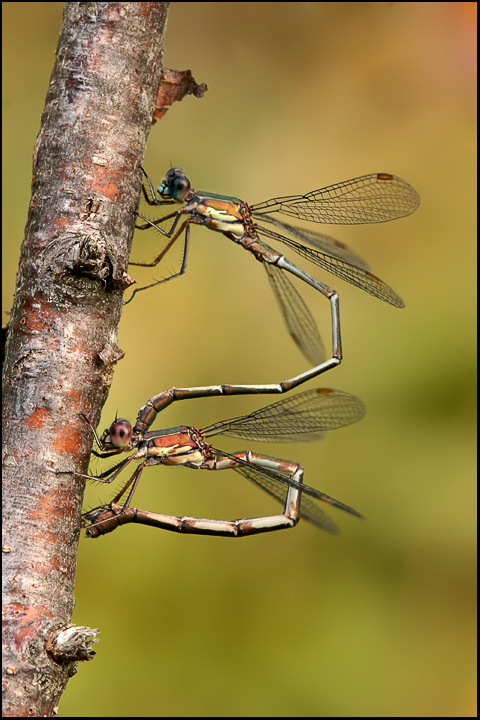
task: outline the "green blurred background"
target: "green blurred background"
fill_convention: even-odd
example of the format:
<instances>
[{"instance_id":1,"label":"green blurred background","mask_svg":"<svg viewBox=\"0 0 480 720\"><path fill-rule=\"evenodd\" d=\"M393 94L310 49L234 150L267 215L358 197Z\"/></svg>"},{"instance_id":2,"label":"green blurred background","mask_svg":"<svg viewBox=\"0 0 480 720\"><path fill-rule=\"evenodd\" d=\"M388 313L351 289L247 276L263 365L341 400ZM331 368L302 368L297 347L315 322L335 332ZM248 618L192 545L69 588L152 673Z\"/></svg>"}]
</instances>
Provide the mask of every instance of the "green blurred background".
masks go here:
<instances>
[{"instance_id":1,"label":"green blurred background","mask_svg":"<svg viewBox=\"0 0 480 720\"><path fill-rule=\"evenodd\" d=\"M144 165L157 185L171 164L186 168L194 186L258 202L273 196L303 192L369 172L392 172L411 182L423 200L415 215L386 225L325 228L369 261L373 271L394 287L407 303L398 311L300 261L304 267L340 291L345 363L316 383L355 393L369 409L363 423L331 433L320 444L275 446L218 439L215 444L229 451L246 447L303 463L306 482L357 508L369 519L365 524L336 511L342 534L333 538L304 522L290 532L234 540L179 535L131 525L97 541L80 542L74 622L102 629L95 662L81 665L61 700L59 716L475 716L475 379L475 45L475 3L183 3L171 4L163 61L168 68L187 69L210 88L202 100L189 97L172 107L151 133ZM118 343L127 355L118 366L100 428L110 423L116 412L131 419L150 396L168 388L226 382L275 382L305 370L305 361L288 338L262 268L249 255L219 235L193 227L187 275L138 297L124 310ZM3 308L10 309L30 190L31 158L54 57L62 10L62 3L3 3L4 203ZM154 511L229 519L279 510L269 498L234 473L194 473L186 469L153 468L146 470L134 504ZM268 404L269 399L223 398L182 402L170 408L155 426L202 425ZM133 276L143 285L179 267L180 247L157 269L134 268ZM328 303L309 288L300 289L329 339ZM141 236L134 241L133 258L153 258L159 243ZM87 508L109 500L113 489L90 485L85 496Z\"/></svg>"}]
</instances>

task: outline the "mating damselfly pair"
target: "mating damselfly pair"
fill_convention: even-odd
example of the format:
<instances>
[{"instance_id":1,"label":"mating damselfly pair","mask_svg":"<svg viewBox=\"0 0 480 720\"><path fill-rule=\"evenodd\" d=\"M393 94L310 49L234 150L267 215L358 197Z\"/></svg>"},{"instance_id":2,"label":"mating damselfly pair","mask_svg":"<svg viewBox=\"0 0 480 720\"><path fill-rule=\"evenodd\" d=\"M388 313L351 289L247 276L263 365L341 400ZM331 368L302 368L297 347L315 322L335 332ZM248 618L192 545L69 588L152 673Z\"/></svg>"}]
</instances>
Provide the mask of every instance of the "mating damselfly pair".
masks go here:
<instances>
[{"instance_id":1,"label":"mating damselfly pair","mask_svg":"<svg viewBox=\"0 0 480 720\"><path fill-rule=\"evenodd\" d=\"M191 224L199 224L223 234L249 251L263 264L290 333L313 368L280 383L259 385L228 385L170 390L152 398L140 411L133 429L127 420L116 420L99 438L94 431L100 452L93 453L100 457L111 457L119 453L137 451L95 478L103 482L112 482L132 460L141 460L134 473L109 505L100 506L84 515L88 536L96 537L129 522L143 523L180 532L239 536L295 526L301 516L329 532L336 532L336 526L314 500L320 500L360 517L353 509L303 483L303 468L298 464L247 451L230 454L216 450L206 442L206 438L221 433L254 440L316 440L323 432L358 421L365 411L362 402L348 393L327 389L308 391L266 407L261 410L199 430L184 426L159 431L147 432L156 415L174 400L222 395L284 393L335 366L342 360L338 293L304 271L260 240L259 235L278 241L320 267L396 307L404 307L403 301L392 289L370 271L366 263L335 239L317 232L294 226L269 216L275 212L314 222L337 224L354 224L384 222L408 215L416 209L420 200L415 190L403 180L388 173L370 174L305 194L276 198L251 206L237 198L194 190L182 169L170 169L156 192L144 169L148 190L142 185L143 196L151 207L182 203L179 210L154 220L137 213L146 223L136 226L143 230L152 228L169 241L150 263L132 262L131 265L156 266L177 240L183 236L184 245L182 266L177 273L135 291L129 301L138 292L161 284L185 273ZM284 504L283 515L227 521L187 517L179 518L131 508L130 503L144 467L159 464L214 470L232 468ZM332 325L332 355L326 360L322 341L314 319L285 272L292 274L316 289L330 301ZM283 235L256 222L258 218L287 234ZM166 230L160 224L173 219L170 229ZM123 507L117 503L128 492Z\"/></svg>"}]
</instances>

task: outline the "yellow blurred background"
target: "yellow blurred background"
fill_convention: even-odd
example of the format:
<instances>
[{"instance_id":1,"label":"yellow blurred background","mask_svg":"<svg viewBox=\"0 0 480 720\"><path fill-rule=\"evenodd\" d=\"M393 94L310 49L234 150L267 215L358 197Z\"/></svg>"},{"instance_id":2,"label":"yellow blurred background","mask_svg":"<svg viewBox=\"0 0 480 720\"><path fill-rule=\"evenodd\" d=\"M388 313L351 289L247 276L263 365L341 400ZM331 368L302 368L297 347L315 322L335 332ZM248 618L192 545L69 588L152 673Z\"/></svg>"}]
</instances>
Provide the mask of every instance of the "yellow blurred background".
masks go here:
<instances>
[{"instance_id":1,"label":"yellow blurred background","mask_svg":"<svg viewBox=\"0 0 480 720\"><path fill-rule=\"evenodd\" d=\"M214 439L222 450L251 449L302 463L306 482L360 510L367 523L332 510L343 534L334 538L303 522L294 530L237 540L181 535L131 525L99 540L80 543L74 622L102 629L95 661L80 666L60 702L59 716L435 716L467 717L476 715L475 442L476 438L475 271L475 3L188 3L171 4L163 60L168 68L187 69L209 88L203 99L184 98L151 131L144 165L157 186L170 164L185 168L194 187L235 196L253 204L274 196L304 192L369 172L394 172L419 190L422 205L413 216L384 225L324 228L368 261L373 271L401 294L407 306L401 312L295 258L290 258L340 291L344 357L342 366L308 385L333 387L359 395L368 407L362 423L329 434L320 444L273 445ZM173 386L279 381L305 370L305 361L288 337L261 265L224 237L193 226L186 276L141 295L123 311L119 340L126 357L118 366L100 429L111 422L116 412L131 419L150 396ZM54 57L63 4L59 3L3 3L4 117L3 309L10 310L30 191L31 158ZM194 473L186 469L146 469L134 505L154 511L229 519L279 511L276 503L234 473ZM154 427L201 426L269 404L270 398L201 399L169 408ZM329 304L311 289L298 287L329 340ZM180 246L157 269L131 268L141 286L178 268ZM134 239L133 259L154 258L159 241L146 233ZM91 484L86 490L86 508L109 501L114 489Z\"/></svg>"}]
</instances>

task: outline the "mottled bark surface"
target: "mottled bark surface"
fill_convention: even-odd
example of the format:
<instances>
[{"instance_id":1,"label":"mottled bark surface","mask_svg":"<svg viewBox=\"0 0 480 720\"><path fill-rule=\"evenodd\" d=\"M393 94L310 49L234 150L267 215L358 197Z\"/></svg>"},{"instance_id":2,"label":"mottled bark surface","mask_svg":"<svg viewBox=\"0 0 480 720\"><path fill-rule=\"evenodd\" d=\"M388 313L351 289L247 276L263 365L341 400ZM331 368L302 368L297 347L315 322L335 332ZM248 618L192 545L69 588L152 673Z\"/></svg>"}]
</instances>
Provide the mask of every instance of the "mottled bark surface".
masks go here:
<instances>
[{"instance_id":1,"label":"mottled bark surface","mask_svg":"<svg viewBox=\"0 0 480 720\"><path fill-rule=\"evenodd\" d=\"M73 472L86 472L92 441L91 432L79 413L84 412L96 425L111 383L113 368L123 354L116 342L124 290L130 283L127 266L141 182L140 166L160 84L162 50L168 3L66 3L54 66L34 152L32 191L8 333L3 377L4 575L4 716L52 716L69 676L76 672L76 661L92 658L89 628L71 628L79 521L85 480Z\"/></svg>"}]
</instances>

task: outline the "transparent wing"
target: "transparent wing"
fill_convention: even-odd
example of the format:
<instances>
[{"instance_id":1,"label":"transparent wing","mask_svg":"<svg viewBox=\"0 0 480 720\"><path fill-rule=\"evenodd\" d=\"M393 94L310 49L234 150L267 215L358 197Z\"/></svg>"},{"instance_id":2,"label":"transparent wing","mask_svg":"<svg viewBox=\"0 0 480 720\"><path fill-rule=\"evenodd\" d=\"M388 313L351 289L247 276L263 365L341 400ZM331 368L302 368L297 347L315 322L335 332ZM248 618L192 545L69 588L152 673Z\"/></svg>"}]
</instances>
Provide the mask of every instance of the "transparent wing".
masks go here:
<instances>
[{"instance_id":1,"label":"transparent wing","mask_svg":"<svg viewBox=\"0 0 480 720\"><path fill-rule=\"evenodd\" d=\"M358 421L365 415L365 407L362 401L349 393L330 389L313 389L285 399L249 414L211 425L201 431L205 437L221 434L246 439L281 442L305 442L322 438L324 430L332 430Z\"/></svg>"},{"instance_id":2,"label":"transparent wing","mask_svg":"<svg viewBox=\"0 0 480 720\"><path fill-rule=\"evenodd\" d=\"M279 305L290 334L292 338L312 366L320 365L325 360L325 349L316 324L312 316L299 293L289 280L285 271L269 263L263 263L269 279L271 287Z\"/></svg>"},{"instance_id":3,"label":"transparent wing","mask_svg":"<svg viewBox=\"0 0 480 720\"><path fill-rule=\"evenodd\" d=\"M349 263L329 253L307 247L268 228L256 225L257 233L266 237L285 244L306 259L325 270L376 297L396 307L404 307L404 302L393 289L376 276L367 270ZM295 236L303 238L306 242L310 242L308 235L304 234L301 228L295 228ZM290 231L290 226L283 224L285 231Z\"/></svg>"},{"instance_id":4,"label":"transparent wing","mask_svg":"<svg viewBox=\"0 0 480 720\"><path fill-rule=\"evenodd\" d=\"M275 226L295 237L322 251L327 254L345 262L350 265L366 270L370 270L368 264L343 243L332 237L316 231L291 225L274 217L266 215L262 217L262 222L266 222Z\"/></svg>"},{"instance_id":5,"label":"transparent wing","mask_svg":"<svg viewBox=\"0 0 480 720\"><path fill-rule=\"evenodd\" d=\"M295 195L271 199L250 207L255 216L275 212L310 221L331 224L357 224L385 222L411 214L419 206L419 197L414 188L400 178L386 173L373 173L329 186L303 195Z\"/></svg>"}]
</instances>

